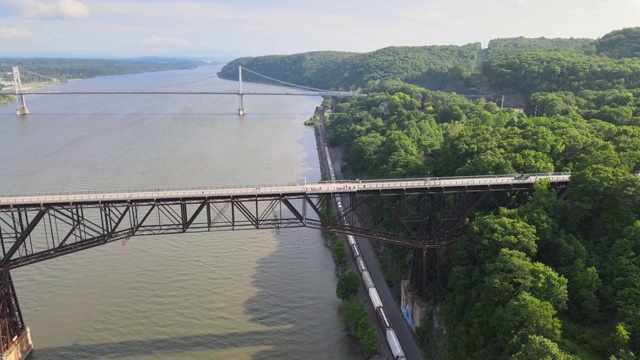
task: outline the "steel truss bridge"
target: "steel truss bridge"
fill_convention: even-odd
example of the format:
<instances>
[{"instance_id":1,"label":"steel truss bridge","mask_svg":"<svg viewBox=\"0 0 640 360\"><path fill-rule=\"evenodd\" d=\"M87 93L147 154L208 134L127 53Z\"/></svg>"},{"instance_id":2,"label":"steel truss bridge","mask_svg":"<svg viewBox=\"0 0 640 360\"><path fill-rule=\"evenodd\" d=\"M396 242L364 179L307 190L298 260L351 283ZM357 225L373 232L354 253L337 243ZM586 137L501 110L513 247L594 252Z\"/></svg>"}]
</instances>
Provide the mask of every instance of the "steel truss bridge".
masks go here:
<instances>
[{"instance_id":1,"label":"steel truss bridge","mask_svg":"<svg viewBox=\"0 0 640 360\"><path fill-rule=\"evenodd\" d=\"M176 90L73 90L69 91L63 90L23 90L18 67L13 67L14 91L0 91L0 95L15 95L17 104L16 116L25 115L29 114L25 99L25 95L234 95L238 96L239 100L238 115L245 115L244 102L244 95L276 96L318 96L341 97L364 96L366 95L352 92L325 90L294 84L269 77L239 66L237 76L239 86L238 90L214 91L203 90L199 91L189 90L182 91ZM245 80L244 82L282 87L284 91L247 91L243 90L243 75ZM228 75L229 71L218 74L223 76ZM203 79L202 80L210 79L214 76Z\"/></svg>"},{"instance_id":2,"label":"steel truss bridge","mask_svg":"<svg viewBox=\"0 0 640 360\"><path fill-rule=\"evenodd\" d=\"M513 206L532 191L535 180L549 179L551 186L560 190L569 185L569 173L531 175L527 178L517 179L512 176L497 176L326 182L322 183L259 187L217 188L100 193L86 193L0 197L0 243L2 250L0 261L0 272L115 241L125 241L134 236L230 230L281 229L295 227L308 227L361 236L423 249L442 247L454 240L464 229L464 220L488 200L490 206ZM393 213L397 221L395 232L384 231L364 221L364 212L377 206ZM323 211L338 197L351 200L341 213ZM350 220L347 226L342 221L343 217Z\"/></svg>"},{"instance_id":3,"label":"steel truss bridge","mask_svg":"<svg viewBox=\"0 0 640 360\"><path fill-rule=\"evenodd\" d=\"M554 173L523 176L494 176L324 182L312 184L292 184L280 186L136 191L132 192L80 193L10 196L0 196L0 349L4 354L17 346L32 346L28 329L24 323L10 273L12 269L116 241L127 242L131 237L182 233L264 229L277 230L298 227L315 228L410 246L416 249L411 281L424 293L428 282L439 277L439 250L465 231L465 220L477 209L494 210L499 206L514 207L528 199L537 180L547 179L560 196L568 186L570 173ZM382 213L394 214L393 230L384 230L376 225ZM342 213L329 211L337 201L342 201Z\"/></svg>"}]
</instances>

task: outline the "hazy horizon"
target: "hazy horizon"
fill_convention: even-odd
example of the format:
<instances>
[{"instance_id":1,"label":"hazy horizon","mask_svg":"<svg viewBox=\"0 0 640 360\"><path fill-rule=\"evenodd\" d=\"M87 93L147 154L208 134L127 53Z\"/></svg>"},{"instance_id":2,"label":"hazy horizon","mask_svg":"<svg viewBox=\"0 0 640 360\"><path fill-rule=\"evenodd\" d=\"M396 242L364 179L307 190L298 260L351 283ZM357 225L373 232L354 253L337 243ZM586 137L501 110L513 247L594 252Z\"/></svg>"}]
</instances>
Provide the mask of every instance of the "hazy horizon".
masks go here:
<instances>
[{"instance_id":1,"label":"hazy horizon","mask_svg":"<svg viewBox=\"0 0 640 360\"><path fill-rule=\"evenodd\" d=\"M3 50L2 57L72 57L95 58L131 58L149 56L233 59L237 57L278 54L283 55L313 51L329 51L368 52L390 46L459 45L480 42L484 48L491 39L517 37L540 38L583 38L596 39L614 30L640 25L640 2L625 0L588 1L568 0L561 2L546 0L491 0L482 2L466 0L439 1L409 0L394 2L375 0L356 0L348 2L329 0L322 2L279 0L264 2L253 0L180 1L172 0L0 0L0 46Z\"/></svg>"}]
</instances>

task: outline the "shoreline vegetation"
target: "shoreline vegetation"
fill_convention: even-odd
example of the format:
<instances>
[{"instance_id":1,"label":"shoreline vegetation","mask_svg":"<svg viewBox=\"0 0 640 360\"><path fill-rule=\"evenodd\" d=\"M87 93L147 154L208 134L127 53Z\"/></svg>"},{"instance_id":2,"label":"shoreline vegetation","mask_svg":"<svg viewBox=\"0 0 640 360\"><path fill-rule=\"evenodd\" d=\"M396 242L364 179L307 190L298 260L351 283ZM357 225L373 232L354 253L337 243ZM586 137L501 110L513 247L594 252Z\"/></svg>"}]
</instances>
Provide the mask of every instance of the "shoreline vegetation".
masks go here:
<instances>
[{"instance_id":1,"label":"shoreline vegetation","mask_svg":"<svg viewBox=\"0 0 640 360\"><path fill-rule=\"evenodd\" d=\"M7 82L13 82L12 67L17 66L20 70L20 75L23 90L37 90L49 86L63 83L74 80L86 79L101 76L120 75L162 71L191 69L205 65L221 64L221 62L190 59L164 58L148 57L150 58L116 59L92 59L38 58L34 59L20 58L0 58L0 70L2 74L0 80ZM14 95L0 95L0 103L7 103L15 100ZM13 91L13 85L0 85L0 90L5 90Z\"/></svg>"},{"instance_id":2,"label":"shoreline vegetation","mask_svg":"<svg viewBox=\"0 0 640 360\"><path fill-rule=\"evenodd\" d=\"M33 91L42 89L48 87L71 81L77 79L69 79L71 80L59 81L43 81L33 82L22 84L22 89L26 91ZM9 103L15 101L15 95L0 95L0 104Z\"/></svg>"}]
</instances>

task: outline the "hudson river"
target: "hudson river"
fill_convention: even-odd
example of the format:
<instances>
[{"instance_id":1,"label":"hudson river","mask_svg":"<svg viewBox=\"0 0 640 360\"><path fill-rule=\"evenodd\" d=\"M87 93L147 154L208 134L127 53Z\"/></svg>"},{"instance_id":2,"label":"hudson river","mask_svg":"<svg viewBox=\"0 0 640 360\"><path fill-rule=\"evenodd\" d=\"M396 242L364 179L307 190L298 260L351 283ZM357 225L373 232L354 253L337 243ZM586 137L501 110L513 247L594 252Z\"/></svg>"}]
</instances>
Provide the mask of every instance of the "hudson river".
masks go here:
<instances>
[{"instance_id":1,"label":"hudson river","mask_svg":"<svg viewBox=\"0 0 640 360\"><path fill-rule=\"evenodd\" d=\"M117 242L11 271L25 321L30 328L35 349L30 359L356 359L361 356L343 331L343 325L337 314L336 281L331 255L318 231L309 229L287 229L279 233L269 230L216 232L131 238L125 245ZM237 96L185 95L32 95L25 98L31 115L16 118L14 103L0 105L0 195L17 194L220 186L285 184L291 182L320 180L319 166L313 129L302 125L321 101L321 97L290 96L245 96L245 117L237 116ZM214 78L219 67L209 66L191 70L104 77L60 84L58 90L234 90L238 83Z\"/></svg>"}]
</instances>

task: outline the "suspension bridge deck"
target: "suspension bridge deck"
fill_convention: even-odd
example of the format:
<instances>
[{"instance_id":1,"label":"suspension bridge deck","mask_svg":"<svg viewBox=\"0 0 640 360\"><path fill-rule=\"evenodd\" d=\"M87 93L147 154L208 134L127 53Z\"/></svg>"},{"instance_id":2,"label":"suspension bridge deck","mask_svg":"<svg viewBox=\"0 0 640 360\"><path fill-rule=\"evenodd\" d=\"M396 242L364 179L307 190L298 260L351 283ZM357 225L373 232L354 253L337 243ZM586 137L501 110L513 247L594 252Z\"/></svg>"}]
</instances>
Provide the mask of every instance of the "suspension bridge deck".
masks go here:
<instances>
[{"instance_id":1,"label":"suspension bridge deck","mask_svg":"<svg viewBox=\"0 0 640 360\"><path fill-rule=\"evenodd\" d=\"M238 115L245 115L243 99L244 95L258 96L329 96L342 97L365 96L367 95L354 92L327 90L320 89L307 86L294 84L269 77L250 70L238 66L238 90L219 91L195 90L187 90L183 91L171 90L28 90L23 90L20 78L20 73L18 67L13 67L14 87L13 91L0 91L0 95L14 95L17 99L18 107L15 114L19 116L29 114L30 112L26 105L25 98L26 95L179 95L234 95L239 97ZM256 91L243 91L243 70L253 78L247 79L245 74L245 82L254 84L277 86L291 90L279 91L264 90ZM196 82L216 77L210 76ZM223 75L219 73L218 76Z\"/></svg>"},{"instance_id":2,"label":"suspension bridge deck","mask_svg":"<svg viewBox=\"0 0 640 360\"><path fill-rule=\"evenodd\" d=\"M343 97L364 96L364 94L360 94L348 92L327 91L305 92L275 92L253 91L245 91L241 92L237 91L167 91L141 90L110 90L62 91L54 90L50 91L40 90L32 90L28 91L21 91L17 92L9 91L0 91L0 95L137 95L141 94L154 95L234 95L259 95L314 96L339 96Z\"/></svg>"}]
</instances>

